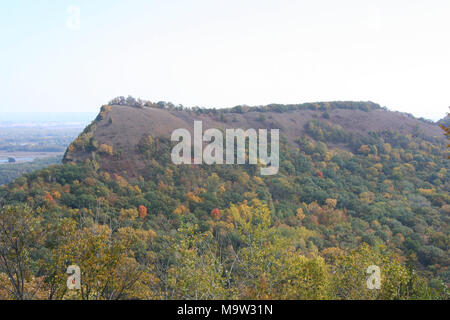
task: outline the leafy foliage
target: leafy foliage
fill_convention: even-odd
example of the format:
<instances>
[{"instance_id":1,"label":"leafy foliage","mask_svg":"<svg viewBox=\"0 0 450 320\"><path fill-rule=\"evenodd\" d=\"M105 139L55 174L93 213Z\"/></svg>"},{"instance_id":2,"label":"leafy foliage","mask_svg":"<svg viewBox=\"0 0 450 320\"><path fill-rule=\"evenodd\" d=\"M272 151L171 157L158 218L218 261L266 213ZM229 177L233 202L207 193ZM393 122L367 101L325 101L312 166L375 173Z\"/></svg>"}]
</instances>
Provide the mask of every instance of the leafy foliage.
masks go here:
<instances>
[{"instance_id":1,"label":"leafy foliage","mask_svg":"<svg viewBox=\"0 0 450 320\"><path fill-rule=\"evenodd\" d=\"M40 239L25 241L19 256L26 271L18 291L14 286L18 277L0 263L0 294L2 298L77 299L370 299L448 299L449 269L449 241L448 215L450 211L449 182L450 175L444 141L416 134L404 135L394 131L373 132L366 136L356 136L343 128L331 124L324 118L309 121L305 127L307 135L297 138L298 148L281 139L280 170L276 176L259 176L256 165L175 165L170 162L171 143L167 138L144 135L136 146L141 162L140 177L131 180L125 172L110 171L98 165L98 157L112 157L109 148L98 146L93 134L95 123L86 129L72 146L93 152L93 157L81 162L53 166L28 174L0 188L1 218L15 230L25 215L38 233L26 232ZM65 269L71 264L78 264L82 271L82 290L67 291ZM381 270L381 289L373 291L366 288L368 265L378 265ZM331 104L305 104L300 108L314 108L322 113L339 106ZM11 262L18 261L2 237L1 251ZM271 105L268 109L281 112L299 107ZM345 108L378 108L375 104L349 104ZM249 112L247 107L239 106L233 112ZM102 117L108 117L109 108L104 107Z\"/></svg>"}]
</instances>

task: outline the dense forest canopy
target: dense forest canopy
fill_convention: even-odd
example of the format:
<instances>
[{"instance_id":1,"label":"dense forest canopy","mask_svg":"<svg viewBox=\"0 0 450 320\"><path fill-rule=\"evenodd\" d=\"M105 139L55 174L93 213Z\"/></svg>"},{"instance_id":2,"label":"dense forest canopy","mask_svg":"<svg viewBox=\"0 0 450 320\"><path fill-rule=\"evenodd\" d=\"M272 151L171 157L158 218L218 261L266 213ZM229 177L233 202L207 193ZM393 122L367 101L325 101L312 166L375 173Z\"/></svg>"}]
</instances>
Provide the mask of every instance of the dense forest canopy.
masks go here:
<instances>
[{"instance_id":1,"label":"dense forest canopy","mask_svg":"<svg viewBox=\"0 0 450 320\"><path fill-rule=\"evenodd\" d=\"M338 102L254 107L239 106L224 110L194 108L187 110L181 106L119 97L102 107L99 117L67 148L64 163L26 174L0 189L1 212L0 265L0 297L14 299L34 298L45 299L240 299L448 299L448 286L450 282L449 255L450 174L445 138L428 135L420 125L439 126L405 116L417 124L408 134L395 127L385 130L368 130L365 135L337 123L342 110L357 110L368 114L376 110L388 116L392 113L371 102ZM121 145L117 141L129 138L114 126L135 127L138 119L133 117L134 112L143 119L145 109L164 108L164 116L184 117L193 116L209 117L218 123L239 124L243 119L264 125L277 125L278 119L271 114L309 110L311 116L301 125L302 134L295 137L280 129L280 172L273 176L259 176L258 165L174 165L170 160L171 141L169 137L145 132ZM82 290L68 291L66 285L66 268L73 263L82 269ZM369 290L366 285L368 265L378 265L381 270L381 290ZM17 245L9 245L12 238L20 240Z\"/></svg>"}]
</instances>

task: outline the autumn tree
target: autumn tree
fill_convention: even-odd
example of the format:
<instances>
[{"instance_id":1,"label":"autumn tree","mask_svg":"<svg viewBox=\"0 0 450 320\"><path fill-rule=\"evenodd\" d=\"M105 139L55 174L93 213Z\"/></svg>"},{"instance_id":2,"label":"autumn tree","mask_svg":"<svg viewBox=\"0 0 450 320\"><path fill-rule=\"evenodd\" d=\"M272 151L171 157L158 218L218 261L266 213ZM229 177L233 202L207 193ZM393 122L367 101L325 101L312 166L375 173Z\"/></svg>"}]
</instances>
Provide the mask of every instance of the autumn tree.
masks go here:
<instances>
[{"instance_id":1,"label":"autumn tree","mask_svg":"<svg viewBox=\"0 0 450 320\"><path fill-rule=\"evenodd\" d=\"M244 203L238 206L232 206L230 210L236 225L236 230L240 236L242 243L236 251L236 272L234 279L240 293L240 298L253 299L324 299L328 298L329 275L324 260L320 257L307 258L293 246L291 240L279 237L276 233L276 229L271 224L270 210L258 200L253 200L251 205Z\"/></svg>"},{"instance_id":2,"label":"autumn tree","mask_svg":"<svg viewBox=\"0 0 450 320\"><path fill-rule=\"evenodd\" d=\"M200 233L195 229L198 227L190 225L177 231L179 232L177 239L170 248L170 253L174 259L172 264L168 271L168 291L171 299L192 299L196 300L205 299L223 299L227 298L229 293L226 289L226 283L224 266L218 257L218 248L217 243L213 240L211 232Z\"/></svg>"},{"instance_id":3,"label":"autumn tree","mask_svg":"<svg viewBox=\"0 0 450 320\"><path fill-rule=\"evenodd\" d=\"M154 277L146 266L137 262L133 249L137 243L146 243L154 239L155 235L153 231L140 231L129 228L120 229L114 235L106 225L94 225L77 230L75 223L68 222L63 226L64 237L60 237L61 242L53 251L52 265L56 266L54 272L48 275L46 282L57 286L53 289L57 298L66 298L88 300L109 300L139 298L152 298L152 293L148 291L148 285ZM73 264L79 266L81 271L81 289L70 293L65 289L66 267Z\"/></svg>"},{"instance_id":4,"label":"autumn tree","mask_svg":"<svg viewBox=\"0 0 450 320\"><path fill-rule=\"evenodd\" d=\"M5 274L9 282L9 286L3 282L0 284L10 295L19 300L32 299L35 295L39 288L31 288L27 285L35 280L32 270L32 255L43 242L45 234L41 226L41 219L35 217L29 207L24 205L18 206L6 206L0 209L0 274Z\"/></svg>"},{"instance_id":5,"label":"autumn tree","mask_svg":"<svg viewBox=\"0 0 450 320\"><path fill-rule=\"evenodd\" d=\"M428 287L425 281L418 276L415 272L401 263L398 256L388 252L385 247L373 248L366 244L362 244L358 249L351 250L348 254L341 255L337 258L333 268L334 275L332 284L334 296L338 299L380 299L384 300L399 299L430 299L434 298L445 297L445 290L442 286L441 292L437 292ZM380 268L380 289L370 289L367 285L367 281L370 275L366 272L369 266L376 266Z\"/></svg>"},{"instance_id":6,"label":"autumn tree","mask_svg":"<svg viewBox=\"0 0 450 320\"><path fill-rule=\"evenodd\" d=\"M147 214L147 209L144 205L140 205L139 208L139 215L142 220L144 220L146 218Z\"/></svg>"}]
</instances>

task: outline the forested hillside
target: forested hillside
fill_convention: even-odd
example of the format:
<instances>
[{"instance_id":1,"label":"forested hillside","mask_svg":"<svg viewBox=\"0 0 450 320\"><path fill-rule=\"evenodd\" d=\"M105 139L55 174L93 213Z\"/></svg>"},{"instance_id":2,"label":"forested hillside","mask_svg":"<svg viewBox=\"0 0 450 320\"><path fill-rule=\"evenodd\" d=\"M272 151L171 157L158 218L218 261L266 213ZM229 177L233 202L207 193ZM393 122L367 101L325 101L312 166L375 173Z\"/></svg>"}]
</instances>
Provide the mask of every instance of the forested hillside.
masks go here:
<instances>
[{"instance_id":1,"label":"forested hillside","mask_svg":"<svg viewBox=\"0 0 450 320\"><path fill-rule=\"evenodd\" d=\"M0 298L77 299L388 299L448 299L448 285L450 281L449 252L450 177L446 138L438 124L404 114L389 111L372 102L334 102L256 107L240 106L225 110L193 108L129 99L115 99L101 108L100 114L67 149L62 165L56 165L25 175L0 189ZM178 127L192 130L193 120L202 120L205 128L280 128L280 171L274 176L261 176L257 165L173 165L170 156L171 148L170 133ZM66 285L66 268L73 264L80 266L82 273L82 290L68 291ZM378 265L381 270L381 290L369 290L366 285L368 265Z\"/></svg>"}]
</instances>

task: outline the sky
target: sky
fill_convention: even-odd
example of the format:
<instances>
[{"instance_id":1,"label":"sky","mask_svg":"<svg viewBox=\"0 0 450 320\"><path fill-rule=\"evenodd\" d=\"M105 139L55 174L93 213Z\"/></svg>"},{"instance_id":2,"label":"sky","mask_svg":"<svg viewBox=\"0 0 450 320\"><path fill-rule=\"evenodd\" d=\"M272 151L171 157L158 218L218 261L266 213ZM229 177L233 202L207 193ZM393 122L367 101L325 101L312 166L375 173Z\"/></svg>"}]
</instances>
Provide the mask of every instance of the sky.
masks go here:
<instances>
[{"instance_id":1,"label":"sky","mask_svg":"<svg viewBox=\"0 0 450 320\"><path fill-rule=\"evenodd\" d=\"M94 112L114 97L131 95L152 101L168 101L186 106L231 107L238 105L263 105L273 103L294 103L343 100L372 101L393 110L411 113L416 116L434 120L444 117L450 105L450 18L450 0L380 0L374 1L352 0L297 0L238 0L168 0L164 1L134 0L20 0L10 1L0 0L0 112L79 112Z\"/></svg>"}]
</instances>

